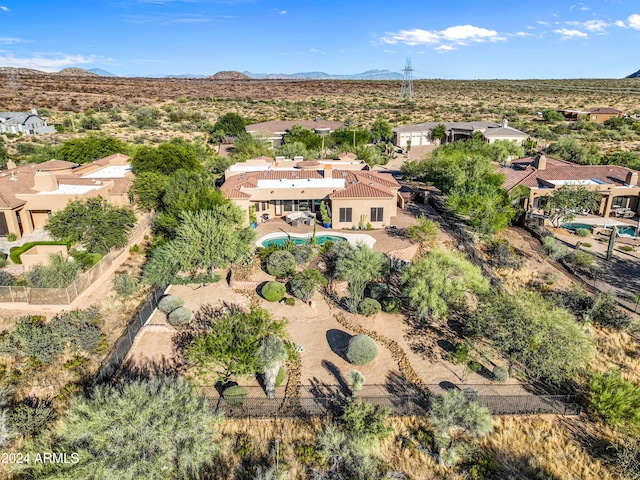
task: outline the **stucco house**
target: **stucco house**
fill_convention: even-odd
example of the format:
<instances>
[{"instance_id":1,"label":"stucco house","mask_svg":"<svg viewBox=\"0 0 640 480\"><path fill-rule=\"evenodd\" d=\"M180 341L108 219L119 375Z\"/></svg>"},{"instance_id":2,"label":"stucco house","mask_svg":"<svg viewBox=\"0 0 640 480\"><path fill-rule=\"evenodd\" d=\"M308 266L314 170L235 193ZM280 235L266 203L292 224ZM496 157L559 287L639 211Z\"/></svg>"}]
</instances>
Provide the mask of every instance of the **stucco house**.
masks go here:
<instances>
[{"instance_id":1,"label":"stucco house","mask_svg":"<svg viewBox=\"0 0 640 480\"><path fill-rule=\"evenodd\" d=\"M257 171L246 171L226 177L221 189L224 195L248 212L252 205L255 209L257 216L266 218L283 217L294 212L319 212L322 200L327 203L331 212L333 228L351 228L370 223L373 228L379 228L390 225L397 212L397 205L401 200L398 196L399 184L390 174L375 172L363 169L343 168L336 162L307 161L298 163L292 168L274 168Z\"/></svg>"},{"instance_id":2,"label":"stucco house","mask_svg":"<svg viewBox=\"0 0 640 480\"><path fill-rule=\"evenodd\" d=\"M327 135L338 129L342 128L346 125L342 122L317 119L313 120L277 120L248 125L245 128L246 132L252 134L262 133L266 134L271 146L276 147L282 145L283 136L295 125L300 125L304 128L312 131L318 135Z\"/></svg>"},{"instance_id":3,"label":"stucco house","mask_svg":"<svg viewBox=\"0 0 640 480\"><path fill-rule=\"evenodd\" d=\"M624 113L624 112L613 108L605 107L600 107L596 108L583 110L571 110L567 109L563 110L556 110L565 117L565 121L577 121L581 119L596 123L603 123L612 118L622 118Z\"/></svg>"},{"instance_id":4,"label":"stucco house","mask_svg":"<svg viewBox=\"0 0 640 480\"><path fill-rule=\"evenodd\" d=\"M130 157L120 154L116 154L90 163L81 165L59 160L52 160L38 164L32 163L17 167L13 162L8 162L8 169L0 172L0 237L11 233L21 236L45 225L50 215L64 208L70 200L83 199L99 196L103 197L113 204L122 206L130 204L129 195L133 175L129 161Z\"/></svg>"},{"instance_id":5,"label":"stucco house","mask_svg":"<svg viewBox=\"0 0 640 480\"><path fill-rule=\"evenodd\" d=\"M14 134L15 135L21 134L28 135L36 134L55 133L55 127L47 125L47 121L39 117L35 108L31 113L17 112L0 112L0 133Z\"/></svg>"},{"instance_id":6,"label":"stucco house","mask_svg":"<svg viewBox=\"0 0 640 480\"><path fill-rule=\"evenodd\" d=\"M446 136L443 142L447 143L472 138L476 132L480 132L487 143L492 143L498 140L508 140L520 145L530 136L525 133L508 126L506 118L501 125L491 122L427 122L419 124L397 127L393 129L393 137L392 142L396 147L407 148L409 140L412 147L427 145L439 145L441 140L432 138L432 130L437 126L441 124L445 126L445 130Z\"/></svg>"},{"instance_id":7,"label":"stucco house","mask_svg":"<svg viewBox=\"0 0 640 480\"><path fill-rule=\"evenodd\" d=\"M582 186L588 189L599 191L602 195L602 200L598 212L590 212L605 217L611 216L617 209L629 209L637 214L640 207L639 197L640 193L639 172L624 167L607 165L581 165L541 155L534 157L527 157L515 161L509 166L498 167L499 172L505 175L504 189L511 190L518 185L524 185L530 189L528 198L524 199L523 208L533 213L538 213L541 206L541 198L552 195L555 190L565 185L576 186Z\"/></svg>"}]
</instances>

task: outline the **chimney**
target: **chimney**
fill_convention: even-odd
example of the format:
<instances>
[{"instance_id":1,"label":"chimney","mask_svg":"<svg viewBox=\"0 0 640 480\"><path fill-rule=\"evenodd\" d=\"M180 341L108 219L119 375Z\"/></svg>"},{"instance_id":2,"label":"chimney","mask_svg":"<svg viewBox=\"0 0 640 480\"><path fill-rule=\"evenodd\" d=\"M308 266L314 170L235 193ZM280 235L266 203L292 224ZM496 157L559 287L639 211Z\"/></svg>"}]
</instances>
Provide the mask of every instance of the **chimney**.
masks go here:
<instances>
[{"instance_id":1,"label":"chimney","mask_svg":"<svg viewBox=\"0 0 640 480\"><path fill-rule=\"evenodd\" d=\"M535 159L533 165L537 170L546 170L547 160L546 156L542 154L539 154Z\"/></svg>"},{"instance_id":2,"label":"chimney","mask_svg":"<svg viewBox=\"0 0 640 480\"><path fill-rule=\"evenodd\" d=\"M324 178L332 178L332 173L331 175L332 168L332 164L325 163L324 165L323 163L323 174Z\"/></svg>"},{"instance_id":3,"label":"chimney","mask_svg":"<svg viewBox=\"0 0 640 480\"><path fill-rule=\"evenodd\" d=\"M302 156L294 156L293 160L297 162L299 161L303 161L304 159L304 157Z\"/></svg>"},{"instance_id":4,"label":"chimney","mask_svg":"<svg viewBox=\"0 0 640 480\"><path fill-rule=\"evenodd\" d=\"M505 117L504 119L503 117L501 126L504 128L506 128L508 125L508 121Z\"/></svg>"},{"instance_id":5,"label":"chimney","mask_svg":"<svg viewBox=\"0 0 640 480\"><path fill-rule=\"evenodd\" d=\"M10 160L6 162L6 168L9 169L13 169L17 168L17 165L12 161Z\"/></svg>"},{"instance_id":6,"label":"chimney","mask_svg":"<svg viewBox=\"0 0 640 480\"><path fill-rule=\"evenodd\" d=\"M41 192L50 192L58 189L58 182L56 177L53 173L44 171L37 171L34 176L34 187L31 189Z\"/></svg>"},{"instance_id":7,"label":"chimney","mask_svg":"<svg viewBox=\"0 0 640 480\"><path fill-rule=\"evenodd\" d=\"M638 179L639 175L637 171L633 170L630 170L627 174L625 183L628 185L635 186L638 184Z\"/></svg>"},{"instance_id":8,"label":"chimney","mask_svg":"<svg viewBox=\"0 0 640 480\"><path fill-rule=\"evenodd\" d=\"M38 114L38 112L36 108L32 108L31 111L32 114L37 116Z\"/></svg>"}]
</instances>

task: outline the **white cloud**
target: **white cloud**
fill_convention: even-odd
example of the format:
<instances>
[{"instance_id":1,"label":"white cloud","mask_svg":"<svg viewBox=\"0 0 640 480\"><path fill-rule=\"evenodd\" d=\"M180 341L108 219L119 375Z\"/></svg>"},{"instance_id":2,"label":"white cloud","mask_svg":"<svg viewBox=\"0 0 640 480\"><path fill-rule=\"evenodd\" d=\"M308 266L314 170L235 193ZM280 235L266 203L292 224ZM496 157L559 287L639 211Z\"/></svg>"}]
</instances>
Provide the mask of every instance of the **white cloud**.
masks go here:
<instances>
[{"instance_id":1,"label":"white cloud","mask_svg":"<svg viewBox=\"0 0 640 480\"><path fill-rule=\"evenodd\" d=\"M529 36L535 36L531 33L520 31L519 31L513 34L507 34L510 36L524 37Z\"/></svg>"},{"instance_id":2,"label":"white cloud","mask_svg":"<svg viewBox=\"0 0 640 480\"><path fill-rule=\"evenodd\" d=\"M49 58L42 56L34 56L30 58L19 58L9 55L7 56L0 56L0 67L9 67L30 68L49 72L56 71L63 68L75 65L94 63L98 57L94 55L87 56L79 55L65 55L55 58Z\"/></svg>"},{"instance_id":3,"label":"white cloud","mask_svg":"<svg viewBox=\"0 0 640 480\"><path fill-rule=\"evenodd\" d=\"M308 50L311 53L315 53L325 55L326 53L327 52L321 51L315 48L312 48Z\"/></svg>"},{"instance_id":4,"label":"white cloud","mask_svg":"<svg viewBox=\"0 0 640 480\"><path fill-rule=\"evenodd\" d=\"M623 21L619 20L615 22L615 25L622 28L627 28L627 26Z\"/></svg>"},{"instance_id":5,"label":"white cloud","mask_svg":"<svg viewBox=\"0 0 640 480\"><path fill-rule=\"evenodd\" d=\"M4 12L7 12L11 10L6 6L1 6L0 4L0 10Z\"/></svg>"},{"instance_id":6,"label":"white cloud","mask_svg":"<svg viewBox=\"0 0 640 480\"><path fill-rule=\"evenodd\" d=\"M19 38L9 37L0 37L0 44L9 44L24 43L27 41Z\"/></svg>"},{"instance_id":7,"label":"white cloud","mask_svg":"<svg viewBox=\"0 0 640 480\"><path fill-rule=\"evenodd\" d=\"M380 39L384 44L394 44L401 43L412 46L421 45L427 45L432 46L441 53L448 51L455 50L457 46L463 46L475 43L495 42L505 40L505 38L500 36L495 30L491 30L470 25L460 25L447 28L440 31L420 29L402 30L398 32L390 32Z\"/></svg>"},{"instance_id":8,"label":"white cloud","mask_svg":"<svg viewBox=\"0 0 640 480\"><path fill-rule=\"evenodd\" d=\"M589 11L589 8L585 6L579 8L581 9L579 10L584 11Z\"/></svg>"},{"instance_id":9,"label":"white cloud","mask_svg":"<svg viewBox=\"0 0 640 480\"><path fill-rule=\"evenodd\" d=\"M567 40L575 38L588 38L588 34L574 29L557 29L552 32L562 35L561 40Z\"/></svg>"},{"instance_id":10,"label":"white cloud","mask_svg":"<svg viewBox=\"0 0 640 480\"><path fill-rule=\"evenodd\" d=\"M384 49L383 51L384 53L393 54L395 53L395 51L387 49Z\"/></svg>"},{"instance_id":11,"label":"white cloud","mask_svg":"<svg viewBox=\"0 0 640 480\"><path fill-rule=\"evenodd\" d=\"M281 10L277 12L279 13L278 14L282 15L286 15L288 12L285 10Z\"/></svg>"},{"instance_id":12,"label":"white cloud","mask_svg":"<svg viewBox=\"0 0 640 480\"><path fill-rule=\"evenodd\" d=\"M633 14L628 17L627 22L628 20L628 26L632 28L640 30L640 15L638 14Z\"/></svg>"},{"instance_id":13,"label":"white cloud","mask_svg":"<svg viewBox=\"0 0 640 480\"><path fill-rule=\"evenodd\" d=\"M547 26L550 25L550 22L544 21L537 21L535 22L541 25Z\"/></svg>"},{"instance_id":14,"label":"white cloud","mask_svg":"<svg viewBox=\"0 0 640 480\"><path fill-rule=\"evenodd\" d=\"M584 22L572 21L566 22L567 25L580 26L591 32L598 33L606 33L606 28L612 25L602 20L591 20Z\"/></svg>"}]
</instances>

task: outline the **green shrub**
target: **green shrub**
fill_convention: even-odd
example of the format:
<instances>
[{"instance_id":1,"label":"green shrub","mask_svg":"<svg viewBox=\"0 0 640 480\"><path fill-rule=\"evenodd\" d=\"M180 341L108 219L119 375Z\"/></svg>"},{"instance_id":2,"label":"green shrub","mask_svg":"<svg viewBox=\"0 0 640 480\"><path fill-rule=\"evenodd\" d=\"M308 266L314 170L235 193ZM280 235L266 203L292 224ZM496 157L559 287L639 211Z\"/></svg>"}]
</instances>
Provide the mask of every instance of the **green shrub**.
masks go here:
<instances>
[{"instance_id":1,"label":"green shrub","mask_svg":"<svg viewBox=\"0 0 640 480\"><path fill-rule=\"evenodd\" d=\"M118 274L114 277L113 286L114 291L121 297L128 297L132 295L137 289L139 285L138 279L127 273Z\"/></svg>"},{"instance_id":2,"label":"green shrub","mask_svg":"<svg viewBox=\"0 0 640 480\"><path fill-rule=\"evenodd\" d=\"M275 382L275 386L278 387L282 385L286 377L286 371L285 369L281 367L278 371Z\"/></svg>"},{"instance_id":3,"label":"green shrub","mask_svg":"<svg viewBox=\"0 0 640 480\"><path fill-rule=\"evenodd\" d=\"M557 242L554 238L550 236L545 236L543 242L543 248L549 257L555 260L557 260L567 255L568 250L567 247Z\"/></svg>"},{"instance_id":4,"label":"green shrub","mask_svg":"<svg viewBox=\"0 0 640 480\"><path fill-rule=\"evenodd\" d=\"M381 304L376 300L372 298L365 298L358 306L359 313L365 316L369 317L377 315L381 310Z\"/></svg>"},{"instance_id":5,"label":"green shrub","mask_svg":"<svg viewBox=\"0 0 640 480\"><path fill-rule=\"evenodd\" d=\"M8 341L16 349L22 352L28 356L32 357L43 363L50 363L57 355L63 351L64 345L61 337L47 325L45 325L42 317L30 316L19 318L14 329L9 336Z\"/></svg>"},{"instance_id":6,"label":"green shrub","mask_svg":"<svg viewBox=\"0 0 640 480\"><path fill-rule=\"evenodd\" d=\"M270 244L266 247L260 247L259 251L258 253L261 260L267 260L268 257L273 253L282 249L283 248L273 242L272 244Z\"/></svg>"},{"instance_id":7,"label":"green shrub","mask_svg":"<svg viewBox=\"0 0 640 480\"><path fill-rule=\"evenodd\" d=\"M359 334L352 337L349 342L346 354L346 356L349 362L355 365L363 365L371 363L378 356L378 347L375 341L369 336L363 334Z\"/></svg>"},{"instance_id":8,"label":"green shrub","mask_svg":"<svg viewBox=\"0 0 640 480\"><path fill-rule=\"evenodd\" d=\"M48 402L34 398L27 398L14 406L9 417L9 429L14 434L31 436L40 433L48 422L52 421L54 417L53 410Z\"/></svg>"},{"instance_id":9,"label":"green shrub","mask_svg":"<svg viewBox=\"0 0 640 480\"><path fill-rule=\"evenodd\" d=\"M184 306L184 300L178 296L172 295L164 295L160 300L158 304L158 309L168 315L169 314L178 308Z\"/></svg>"},{"instance_id":10,"label":"green shrub","mask_svg":"<svg viewBox=\"0 0 640 480\"><path fill-rule=\"evenodd\" d=\"M402 303L400 299L395 297L385 297L381 302L382 307L385 312L390 313L395 313L399 312Z\"/></svg>"},{"instance_id":11,"label":"green shrub","mask_svg":"<svg viewBox=\"0 0 640 480\"><path fill-rule=\"evenodd\" d=\"M617 301L615 295L611 293L598 293L594 299L592 308L589 314L591 320L595 323L611 328L620 329L628 327L631 323L632 319L630 315L625 311L618 307Z\"/></svg>"},{"instance_id":12,"label":"green shrub","mask_svg":"<svg viewBox=\"0 0 640 480\"><path fill-rule=\"evenodd\" d=\"M14 233L8 233L7 236L7 240L8 242L12 242L17 240L17 235Z\"/></svg>"},{"instance_id":13,"label":"green shrub","mask_svg":"<svg viewBox=\"0 0 640 480\"><path fill-rule=\"evenodd\" d=\"M569 255L567 259L572 264L580 268L586 268L594 264L596 260L595 254L581 250L576 250Z\"/></svg>"},{"instance_id":14,"label":"green shrub","mask_svg":"<svg viewBox=\"0 0 640 480\"><path fill-rule=\"evenodd\" d=\"M369 294L371 298L379 301L384 298L390 296L390 290L389 286L385 283L378 282L376 283L370 284L369 289Z\"/></svg>"},{"instance_id":15,"label":"green shrub","mask_svg":"<svg viewBox=\"0 0 640 480\"><path fill-rule=\"evenodd\" d=\"M5 271L0 271L0 286L10 286L14 285L15 281L14 277L12 275Z\"/></svg>"},{"instance_id":16,"label":"green shrub","mask_svg":"<svg viewBox=\"0 0 640 480\"><path fill-rule=\"evenodd\" d=\"M592 244L588 242L583 242L581 245L586 248L591 248L592 246Z\"/></svg>"},{"instance_id":17,"label":"green shrub","mask_svg":"<svg viewBox=\"0 0 640 480\"><path fill-rule=\"evenodd\" d=\"M1 253L0 254L0 269L4 268L6 267L8 263L7 256Z\"/></svg>"},{"instance_id":18,"label":"green shrub","mask_svg":"<svg viewBox=\"0 0 640 480\"><path fill-rule=\"evenodd\" d=\"M191 317L191 310L184 307L179 307L172 311L168 316L168 321L171 325L176 326L181 326L185 325L190 321Z\"/></svg>"},{"instance_id":19,"label":"green shrub","mask_svg":"<svg viewBox=\"0 0 640 480\"><path fill-rule=\"evenodd\" d=\"M367 441L375 439L385 439L394 431L388 424L388 417L391 411L389 407L361 401L361 400L348 402L340 418L346 432L351 438Z\"/></svg>"},{"instance_id":20,"label":"green shrub","mask_svg":"<svg viewBox=\"0 0 640 480\"><path fill-rule=\"evenodd\" d=\"M615 369L602 374L595 374L590 381L591 408L613 425L625 425L636 431L640 431L640 387L632 382L622 379L620 370Z\"/></svg>"},{"instance_id":21,"label":"green shrub","mask_svg":"<svg viewBox=\"0 0 640 480\"><path fill-rule=\"evenodd\" d=\"M241 406L245 403L247 396L247 389L237 385L226 388L222 393L223 398L225 399L230 406Z\"/></svg>"},{"instance_id":22,"label":"green shrub","mask_svg":"<svg viewBox=\"0 0 640 480\"><path fill-rule=\"evenodd\" d=\"M266 266L268 273L278 278L285 278L294 273L296 268L296 262L293 254L285 250L281 250L272 253L267 259Z\"/></svg>"},{"instance_id":23,"label":"green shrub","mask_svg":"<svg viewBox=\"0 0 640 480\"><path fill-rule=\"evenodd\" d=\"M454 350L451 354L451 358L455 363L460 364L466 364L470 361L470 357L469 346L466 342L461 342L456 345Z\"/></svg>"},{"instance_id":24,"label":"green shrub","mask_svg":"<svg viewBox=\"0 0 640 480\"><path fill-rule=\"evenodd\" d=\"M294 306L295 304L295 298L291 297L289 297L285 299L285 304L289 306Z\"/></svg>"},{"instance_id":25,"label":"green shrub","mask_svg":"<svg viewBox=\"0 0 640 480\"><path fill-rule=\"evenodd\" d=\"M300 245L297 245L292 252L295 260L298 265L303 265L309 262L313 258L317 255L317 250L312 246L308 244L304 244Z\"/></svg>"},{"instance_id":26,"label":"green shrub","mask_svg":"<svg viewBox=\"0 0 640 480\"><path fill-rule=\"evenodd\" d=\"M630 252L634 251L634 247L630 245L624 245L620 247L621 250L626 252ZM583 246L586 246L586 244L583 244Z\"/></svg>"},{"instance_id":27,"label":"green shrub","mask_svg":"<svg viewBox=\"0 0 640 480\"><path fill-rule=\"evenodd\" d=\"M76 262L67 260L60 254L50 254L48 265L37 265L25 275L28 285L37 288L64 288L70 285L77 279L79 266Z\"/></svg>"},{"instance_id":28,"label":"green shrub","mask_svg":"<svg viewBox=\"0 0 640 480\"><path fill-rule=\"evenodd\" d=\"M487 453L481 453L479 452L471 456L471 457L466 465L471 479L476 480L487 480L496 478L500 470L500 464L494 457Z\"/></svg>"},{"instance_id":29,"label":"green shrub","mask_svg":"<svg viewBox=\"0 0 640 480\"><path fill-rule=\"evenodd\" d=\"M499 268L508 268L519 269L523 267L524 263L524 258L518 254L514 247L510 246L506 239L499 239L491 242L488 245L487 251L490 257L490 263Z\"/></svg>"},{"instance_id":30,"label":"green shrub","mask_svg":"<svg viewBox=\"0 0 640 480\"><path fill-rule=\"evenodd\" d=\"M69 344L70 350L74 352L81 351L90 353L96 350L103 337L102 333L98 325L101 320L99 309L92 307L84 310L74 310L63 313L57 316L50 322L49 326L54 334L64 342Z\"/></svg>"},{"instance_id":31,"label":"green shrub","mask_svg":"<svg viewBox=\"0 0 640 480\"><path fill-rule=\"evenodd\" d=\"M275 281L269 281L263 285L261 290L261 294L266 301L273 302L278 302L284 298L286 291L285 285L279 282Z\"/></svg>"},{"instance_id":32,"label":"green shrub","mask_svg":"<svg viewBox=\"0 0 640 480\"><path fill-rule=\"evenodd\" d=\"M509 377L509 374L507 369L501 366L495 366L493 369L493 375L496 380L501 383L503 383L507 381Z\"/></svg>"},{"instance_id":33,"label":"green shrub","mask_svg":"<svg viewBox=\"0 0 640 480\"><path fill-rule=\"evenodd\" d=\"M327 285L327 281L323 274L317 270L311 269L307 269L294 275L289 282L289 287L292 294L296 297L306 302L312 297L318 287Z\"/></svg>"},{"instance_id":34,"label":"green shrub","mask_svg":"<svg viewBox=\"0 0 640 480\"><path fill-rule=\"evenodd\" d=\"M103 257L100 253L92 253L84 252L73 249L69 250L69 255L80 265L81 265L83 270L87 270L99 262Z\"/></svg>"},{"instance_id":35,"label":"green shrub","mask_svg":"<svg viewBox=\"0 0 640 480\"><path fill-rule=\"evenodd\" d=\"M590 235L590 229L586 228L576 228L575 230L575 234L580 237L586 237Z\"/></svg>"}]
</instances>

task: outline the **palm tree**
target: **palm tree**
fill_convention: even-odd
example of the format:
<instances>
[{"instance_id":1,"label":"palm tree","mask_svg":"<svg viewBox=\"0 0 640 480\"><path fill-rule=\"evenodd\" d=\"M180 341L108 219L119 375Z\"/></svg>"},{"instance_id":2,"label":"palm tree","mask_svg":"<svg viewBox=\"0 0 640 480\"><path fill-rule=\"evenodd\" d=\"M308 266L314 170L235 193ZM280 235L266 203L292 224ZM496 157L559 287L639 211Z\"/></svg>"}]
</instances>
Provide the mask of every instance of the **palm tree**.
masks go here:
<instances>
[{"instance_id":1,"label":"palm tree","mask_svg":"<svg viewBox=\"0 0 640 480\"><path fill-rule=\"evenodd\" d=\"M278 372L287 360L287 350L285 344L281 338L276 336L269 336L262 340L257 352L259 363L263 370L266 391L268 398L274 398L275 394L275 385Z\"/></svg>"}]
</instances>

